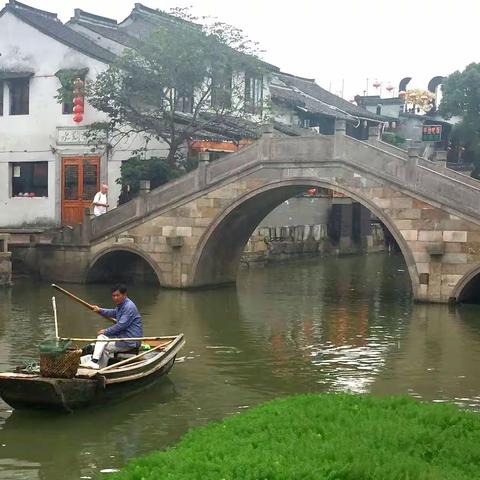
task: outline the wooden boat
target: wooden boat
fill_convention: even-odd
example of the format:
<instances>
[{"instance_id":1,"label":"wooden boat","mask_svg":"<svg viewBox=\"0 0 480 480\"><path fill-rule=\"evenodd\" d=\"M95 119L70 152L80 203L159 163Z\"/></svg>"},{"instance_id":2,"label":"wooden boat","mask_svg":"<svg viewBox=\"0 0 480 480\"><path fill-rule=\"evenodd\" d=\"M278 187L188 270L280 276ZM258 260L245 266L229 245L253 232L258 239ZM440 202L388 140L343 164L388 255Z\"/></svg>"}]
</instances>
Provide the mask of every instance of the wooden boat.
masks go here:
<instances>
[{"instance_id":1,"label":"wooden boat","mask_svg":"<svg viewBox=\"0 0 480 480\"><path fill-rule=\"evenodd\" d=\"M118 399L138 392L168 373L174 364L177 354L185 343L183 333L173 337L161 337L157 340L148 342L152 349L136 354L120 354L115 362L100 370L95 370L79 366L76 376L71 379L41 377L39 373L28 373L24 371L0 373L0 397L14 409L35 409L39 408L61 410L69 412L83 407Z\"/></svg>"}]
</instances>

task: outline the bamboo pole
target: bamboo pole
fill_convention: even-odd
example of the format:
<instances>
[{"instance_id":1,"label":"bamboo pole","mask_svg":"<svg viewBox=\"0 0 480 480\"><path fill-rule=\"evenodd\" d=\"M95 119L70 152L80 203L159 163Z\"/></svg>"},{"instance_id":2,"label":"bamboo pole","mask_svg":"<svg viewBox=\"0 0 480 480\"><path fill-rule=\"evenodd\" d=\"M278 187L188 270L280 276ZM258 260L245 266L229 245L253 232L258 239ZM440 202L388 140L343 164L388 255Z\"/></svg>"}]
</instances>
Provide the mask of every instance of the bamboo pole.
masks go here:
<instances>
[{"instance_id":1,"label":"bamboo pole","mask_svg":"<svg viewBox=\"0 0 480 480\"><path fill-rule=\"evenodd\" d=\"M121 338L116 338L114 337L106 339L90 338L62 338L59 340L69 340L75 342L106 342L129 341L146 341L163 340L167 340L171 341L177 338L179 336L162 336L160 337L137 337L129 338L131 337Z\"/></svg>"},{"instance_id":2,"label":"bamboo pole","mask_svg":"<svg viewBox=\"0 0 480 480\"><path fill-rule=\"evenodd\" d=\"M59 339L58 326L57 310L56 305L56 300L54 295L52 298L52 304L54 316L55 333L55 337L57 340Z\"/></svg>"},{"instance_id":3,"label":"bamboo pole","mask_svg":"<svg viewBox=\"0 0 480 480\"><path fill-rule=\"evenodd\" d=\"M104 318L116 324L116 320L110 317L103 315L99 312L96 312L91 304L80 298L63 288L55 284L52 284L52 287L63 293L78 303L84 306L90 310L93 311Z\"/></svg>"}]
</instances>

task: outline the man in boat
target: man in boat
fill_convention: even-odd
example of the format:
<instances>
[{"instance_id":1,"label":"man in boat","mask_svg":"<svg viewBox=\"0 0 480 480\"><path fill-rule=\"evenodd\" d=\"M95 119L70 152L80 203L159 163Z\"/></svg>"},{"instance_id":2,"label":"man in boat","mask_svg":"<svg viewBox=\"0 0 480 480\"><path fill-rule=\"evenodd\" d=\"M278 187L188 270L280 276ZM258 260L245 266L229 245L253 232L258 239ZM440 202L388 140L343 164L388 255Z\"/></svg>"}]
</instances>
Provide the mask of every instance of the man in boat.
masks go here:
<instances>
[{"instance_id":1,"label":"man in boat","mask_svg":"<svg viewBox=\"0 0 480 480\"><path fill-rule=\"evenodd\" d=\"M143 327L141 315L133 301L128 298L127 293L127 289L125 285L115 285L112 289L112 297L113 301L116 305L116 309L109 309L101 308L96 305L92 306L94 311L99 313L104 316L116 319L118 321L113 326L99 331L97 340L105 340L119 338L136 338L143 337ZM96 342L93 354L91 360L81 366L97 369L107 367L108 360L113 353L130 351L139 347L141 342L134 340L135 341L122 340L122 341L103 342Z\"/></svg>"}]
</instances>

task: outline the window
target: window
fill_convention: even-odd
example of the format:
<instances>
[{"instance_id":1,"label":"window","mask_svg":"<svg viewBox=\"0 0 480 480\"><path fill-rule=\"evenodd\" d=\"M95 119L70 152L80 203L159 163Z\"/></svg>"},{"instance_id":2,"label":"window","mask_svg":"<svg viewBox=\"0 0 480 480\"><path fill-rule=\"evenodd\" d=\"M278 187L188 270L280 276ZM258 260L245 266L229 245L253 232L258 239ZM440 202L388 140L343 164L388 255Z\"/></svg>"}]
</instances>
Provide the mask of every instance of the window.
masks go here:
<instances>
[{"instance_id":1,"label":"window","mask_svg":"<svg viewBox=\"0 0 480 480\"><path fill-rule=\"evenodd\" d=\"M30 80L27 78L20 78L18 79L10 80L9 84L10 96L10 115L29 115L29 86Z\"/></svg>"},{"instance_id":2,"label":"window","mask_svg":"<svg viewBox=\"0 0 480 480\"><path fill-rule=\"evenodd\" d=\"M263 77L257 77L246 74L245 77L245 111L249 113L256 114L261 114L262 110L263 98Z\"/></svg>"},{"instance_id":3,"label":"window","mask_svg":"<svg viewBox=\"0 0 480 480\"><path fill-rule=\"evenodd\" d=\"M211 100L211 104L213 108L224 109L230 108L232 105L232 74L230 69L220 68L215 71L212 79Z\"/></svg>"},{"instance_id":4,"label":"window","mask_svg":"<svg viewBox=\"0 0 480 480\"><path fill-rule=\"evenodd\" d=\"M73 108L74 106L73 101L69 101L65 102L66 101L62 102L62 114L73 114Z\"/></svg>"},{"instance_id":5,"label":"window","mask_svg":"<svg viewBox=\"0 0 480 480\"><path fill-rule=\"evenodd\" d=\"M29 162L11 163L12 179L12 197L48 197L48 162L44 161L40 161L38 162Z\"/></svg>"},{"instance_id":6,"label":"window","mask_svg":"<svg viewBox=\"0 0 480 480\"><path fill-rule=\"evenodd\" d=\"M176 100L176 110L180 112L187 113L192 113L193 111L193 94L190 92L176 92L177 97Z\"/></svg>"},{"instance_id":7,"label":"window","mask_svg":"<svg viewBox=\"0 0 480 480\"><path fill-rule=\"evenodd\" d=\"M56 75L59 80L61 87L57 90L58 94L57 99L62 98L62 114L73 114L74 85L74 81L78 78L85 82L86 76L89 70L88 68L79 68L75 69L62 69L56 72Z\"/></svg>"},{"instance_id":8,"label":"window","mask_svg":"<svg viewBox=\"0 0 480 480\"><path fill-rule=\"evenodd\" d=\"M61 77L60 81L62 84L62 88L66 88L68 90L68 94L66 95L62 104L62 114L68 115L73 114L74 102L73 104L74 96L74 82L77 78L85 82L85 73L81 73L73 80L69 77L70 78Z\"/></svg>"},{"instance_id":9,"label":"window","mask_svg":"<svg viewBox=\"0 0 480 480\"><path fill-rule=\"evenodd\" d=\"M3 111L4 93L4 83L1 79L0 82L0 116L3 116Z\"/></svg>"}]
</instances>

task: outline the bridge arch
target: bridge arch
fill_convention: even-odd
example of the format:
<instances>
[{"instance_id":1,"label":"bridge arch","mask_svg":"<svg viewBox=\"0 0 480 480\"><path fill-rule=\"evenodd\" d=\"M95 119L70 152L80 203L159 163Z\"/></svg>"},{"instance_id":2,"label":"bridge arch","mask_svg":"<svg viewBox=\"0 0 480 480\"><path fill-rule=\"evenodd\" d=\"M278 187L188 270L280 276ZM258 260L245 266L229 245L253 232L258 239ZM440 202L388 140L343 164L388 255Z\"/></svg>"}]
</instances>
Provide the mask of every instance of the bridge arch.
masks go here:
<instances>
[{"instance_id":1,"label":"bridge arch","mask_svg":"<svg viewBox=\"0 0 480 480\"><path fill-rule=\"evenodd\" d=\"M298 177L271 182L249 192L230 204L209 226L199 241L193 260L191 273L192 287L234 282L236 277L242 251L249 238L263 218L282 202L311 187L319 187L333 190L343 194L366 207L382 221L396 241L402 253L408 268L414 296L419 289L419 278L415 261L411 250L406 241L390 217L367 197L342 185L317 179Z\"/></svg>"},{"instance_id":2,"label":"bridge arch","mask_svg":"<svg viewBox=\"0 0 480 480\"><path fill-rule=\"evenodd\" d=\"M459 303L463 302L470 303L480 303L480 264L477 264L467 272L457 283L452 292L450 300L452 302Z\"/></svg>"},{"instance_id":3,"label":"bridge arch","mask_svg":"<svg viewBox=\"0 0 480 480\"><path fill-rule=\"evenodd\" d=\"M162 285L162 275L155 261L145 252L133 246L121 245L115 245L98 251L88 265L85 276L85 283L103 283L107 282L114 283L119 282L131 284L134 283L148 283Z\"/></svg>"}]
</instances>

